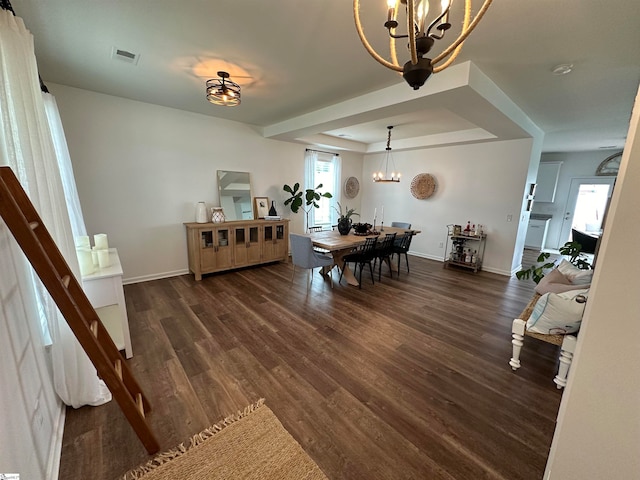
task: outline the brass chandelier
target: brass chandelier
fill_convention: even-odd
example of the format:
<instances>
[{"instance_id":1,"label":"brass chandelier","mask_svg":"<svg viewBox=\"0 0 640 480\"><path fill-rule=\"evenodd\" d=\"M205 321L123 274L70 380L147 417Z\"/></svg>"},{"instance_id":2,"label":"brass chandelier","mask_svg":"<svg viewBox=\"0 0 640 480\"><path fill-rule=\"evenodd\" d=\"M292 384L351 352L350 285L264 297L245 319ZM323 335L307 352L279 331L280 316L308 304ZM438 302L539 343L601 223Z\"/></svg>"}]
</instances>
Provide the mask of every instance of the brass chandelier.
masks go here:
<instances>
[{"instance_id":1,"label":"brass chandelier","mask_svg":"<svg viewBox=\"0 0 640 480\"><path fill-rule=\"evenodd\" d=\"M430 6L437 0L387 0L387 21L383 24L388 31L390 39L391 62L387 61L375 51L366 38L360 20L360 0L354 0L353 5L355 23L358 34L364 46L374 59L386 67L398 72L402 72L403 77L414 90L419 89L431 75L447 68L455 59L459 53L465 40L477 25L491 4L492 0L485 0L475 17L471 21L471 0L465 0L464 17L462 24L462 30L457 39L433 59L424 57L432 48L436 40L443 39L447 30L451 28L449 17L453 0L439 0L440 9L432 14ZM408 47L411 59L402 66L398 63L396 45L396 39L408 39ZM405 5L406 21L406 34L399 34L395 31L399 25L397 17L400 4ZM442 65L434 66L443 61Z\"/></svg>"}]
</instances>

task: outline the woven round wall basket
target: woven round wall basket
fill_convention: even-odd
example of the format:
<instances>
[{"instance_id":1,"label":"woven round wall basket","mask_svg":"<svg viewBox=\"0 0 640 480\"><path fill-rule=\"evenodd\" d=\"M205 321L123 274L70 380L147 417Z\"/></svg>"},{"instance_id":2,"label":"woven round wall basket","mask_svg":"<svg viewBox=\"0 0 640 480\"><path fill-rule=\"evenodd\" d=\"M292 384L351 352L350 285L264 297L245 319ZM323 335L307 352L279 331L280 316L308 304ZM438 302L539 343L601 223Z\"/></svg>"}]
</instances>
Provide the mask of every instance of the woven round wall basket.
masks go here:
<instances>
[{"instance_id":1,"label":"woven round wall basket","mask_svg":"<svg viewBox=\"0 0 640 480\"><path fill-rule=\"evenodd\" d=\"M430 197L435 193L437 185L434 177L431 174L423 173L415 176L411 182L410 189L413 196L418 199L426 199Z\"/></svg>"},{"instance_id":2,"label":"woven round wall basket","mask_svg":"<svg viewBox=\"0 0 640 480\"><path fill-rule=\"evenodd\" d=\"M359 185L359 180L355 177L351 176L345 181L344 190L345 196L350 199L354 198L358 195L360 186Z\"/></svg>"}]
</instances>

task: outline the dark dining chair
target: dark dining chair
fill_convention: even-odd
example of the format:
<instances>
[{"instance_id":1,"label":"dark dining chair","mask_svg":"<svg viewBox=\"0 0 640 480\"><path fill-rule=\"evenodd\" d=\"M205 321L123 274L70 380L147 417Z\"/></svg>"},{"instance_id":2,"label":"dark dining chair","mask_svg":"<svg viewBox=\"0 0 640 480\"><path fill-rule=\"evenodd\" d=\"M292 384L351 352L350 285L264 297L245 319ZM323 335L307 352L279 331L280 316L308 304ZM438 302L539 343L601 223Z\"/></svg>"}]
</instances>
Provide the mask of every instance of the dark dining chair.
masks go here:
<instances>
[{"instance_id":1,"label":"dark dining chair","mask_svg":"<svg viewBox=\"0 0 640 480\"><path fill-rule=\"evenodd\" d=\"M386 259L389 263L389 267L391 260L390 258L393 253L394 242L396 238L396 232L390 234L386 234L383 240L378 242L375 250L374 269L375 271L375 264L379 261L378 269L378 273L379 281L381 281L381 269L384 262ZM392 271L390 267L389 269L391 278L392 278Z\"/></svg>"},{"instance_id":2,"label":"dark dining chair","mask_svg":"<svg viewBox=\"0 0 640 480\"><path fill-rule=\"evenodd\" d=\"M411 223L403 222L392 222L391 227L401 228L406 230L410 230L411 228ZM401 236L397 236L395 241L394 244L396 247L400 246L400 241L401 243L402 236L400 235Z\"/></svg>"},{"instance_id":3,"label":"dark dining chair","mask_svg":"<svg viewBox=\"0 0 640 480\"><path fill-rule=\"evenodd\" d=\"M598 236L594 236L572 228L572 240L580 244L582 248L580 252L593 254L595 253L598 240Z\"/></svg>"},{"instance_id":4,"label":"dark dining chair","mask_svg":"<svg viewBox=\"0 0 640 480\"><path fill-rule=\"evenodd\" d=\"M409 273L409 268L408 257L407 253L409 250L412 238L414 234L413 231L408 231L403 235L396 239L396 241L392 248L392 253L398 255L398 277L400 272L400 265L401 255L404 254L407 268L407 273Z\"/></svg>"},{"instance_id":5,"label":"dark dining chair","mask_svg":"<svg viewBox=\"0 0 640 480\"><path fill-rule=\"evenodd\" d=\"M367 237L364 244L360 245L354 252L348 254L343 257L343 266L339 281L340 284L346 265L349 263L354 263L354 276L357 272L359 266L360 272L358 281L360 289L362 286L362 271L365 264L368 264L371 275L372 285L374 282L373 270L371 264L375 257L375 250L378 238L376 237Z\"/></svg>"},{"instance_id":6,"label":"dark dining chair","mask_svg":"<svg viewBox=\"0 0 640 480\"><path fill-rule=\"evenodd\" d=\"M322 226L311 226L309 227L308 228L308 233L315 233L324 231ZM331 252L328 250L320 247L314 246L313 247L314 251L315 251L322 254L328 254Z\"/></svg>"}]
</instances>

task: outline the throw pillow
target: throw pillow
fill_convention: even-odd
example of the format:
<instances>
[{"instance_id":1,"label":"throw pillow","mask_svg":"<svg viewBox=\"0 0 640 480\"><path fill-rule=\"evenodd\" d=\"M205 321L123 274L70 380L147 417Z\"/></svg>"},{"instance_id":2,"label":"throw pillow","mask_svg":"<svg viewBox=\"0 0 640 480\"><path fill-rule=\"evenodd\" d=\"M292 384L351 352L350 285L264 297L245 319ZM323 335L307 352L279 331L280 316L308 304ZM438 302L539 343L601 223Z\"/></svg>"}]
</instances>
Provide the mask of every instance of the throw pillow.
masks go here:
<instances>
[{"instance_id":1,"label":"throw pillow","mask_svg":"<svg viewBox=\"0 0 640 480\"><path fill-rule=\"evenodd\" d=\"M558 294L554 293L547 293L541 296L534 308L527 322L526 330L543 334L563 334L574 333L578 331L580 327L589 289L582 290L574 290Z\"/></svg>"},{"instance_id":2,"label":"throw pillow","mask_svg":"<svg viewBox=\"0 0 640 480\"><path fill-rule=\"evenodd\" d=\"M572 284L557 268L552 270L544 276L536 286L535 288L535 292L541 295L548 293L561 293L578 289L586 289L590 287L590 285L578 285Z\"/></svg>"},{"instance_id":3,"label":"throw pillow","mask_svg":"<svg viewBox=\"0 0 640 480\"><path fill-rule=\"evenodd\" d=\"M586 270L580 269L573 265L563 258L557 268L557 270L565 276L572 284L577 285L583 285L590 284L592 279L593 273L593 269Z\"/></svg>"}]
</instances>

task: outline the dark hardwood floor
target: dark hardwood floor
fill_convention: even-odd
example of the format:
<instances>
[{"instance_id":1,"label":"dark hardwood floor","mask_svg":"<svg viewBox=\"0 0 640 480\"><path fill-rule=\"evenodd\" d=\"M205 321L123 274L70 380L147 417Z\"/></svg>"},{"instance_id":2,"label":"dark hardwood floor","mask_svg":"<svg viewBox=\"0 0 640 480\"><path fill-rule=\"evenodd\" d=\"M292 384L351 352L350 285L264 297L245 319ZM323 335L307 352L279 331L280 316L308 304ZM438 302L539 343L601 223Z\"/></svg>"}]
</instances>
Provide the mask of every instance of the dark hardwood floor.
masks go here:
<instances>
[{"instance_id":1,"label":"dark hardwood floor","mask_svg":"<svg viewBox=\"0 0 640 480\"><path fill-rule=\"evenodd\" d=\"M208 276L198 283L189 275L125 286L134 353L128 362L154 407L149 418L163 450L171 448L225 416L263 397L283 424L330 479L541 479L554 429L561 393L552 381L556 368L557 347L532 339L522 354L522 368L514 374L508 364L511 353L511 322L529 301L534 284L484 272L474 273L444 268L440 262L410 257L411 274L390 279L384 268L382 282L372 285L367 275L362 289L337 284L333 289L317 272L308 291L305 272L298 272L292 285L290 265L285 263ZM60 479L114 479L149 458L115 402L103 406L68 409L63 443Z\"/></svg>"}]
</instances>

